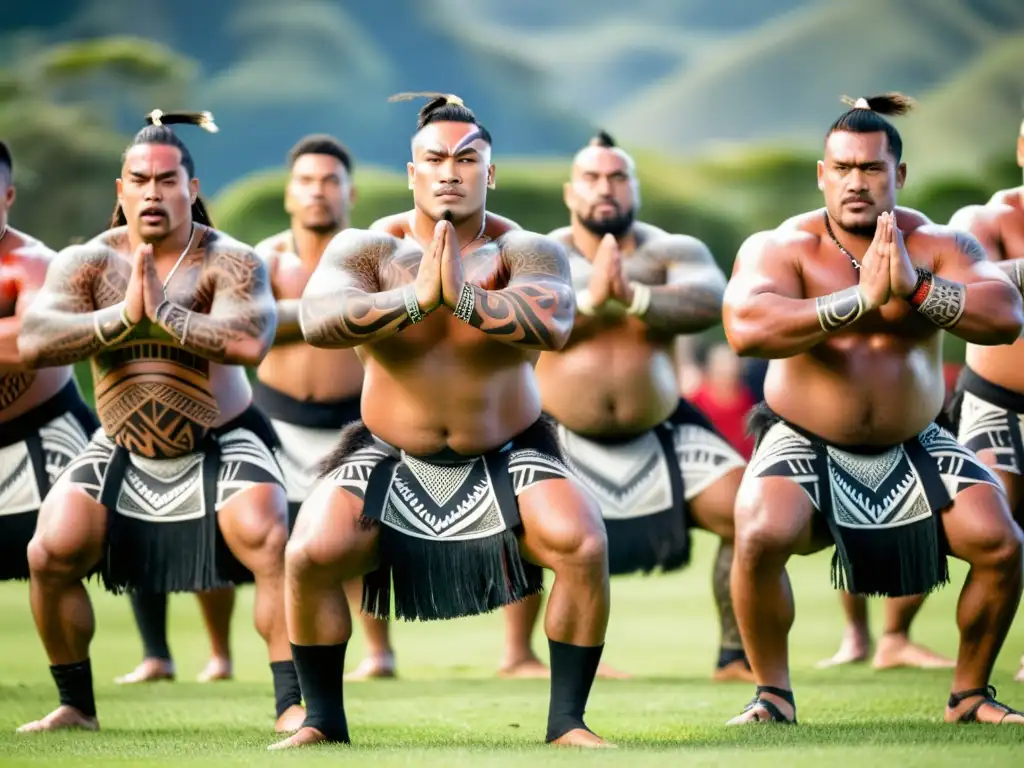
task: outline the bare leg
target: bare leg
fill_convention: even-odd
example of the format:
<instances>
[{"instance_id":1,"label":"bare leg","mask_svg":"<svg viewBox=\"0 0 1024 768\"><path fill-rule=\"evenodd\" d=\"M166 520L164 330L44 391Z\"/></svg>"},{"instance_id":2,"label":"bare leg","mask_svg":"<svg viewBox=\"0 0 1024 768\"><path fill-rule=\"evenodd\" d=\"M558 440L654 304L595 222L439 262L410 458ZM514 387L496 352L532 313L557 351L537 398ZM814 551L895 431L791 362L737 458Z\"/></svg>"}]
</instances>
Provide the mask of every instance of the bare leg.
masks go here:
<instances>
[{"instance_id":1,"label":"bare leg","mask_svg":"<svg viewBox=\"0 0 1024 768\"><path fill-rule=\"evenodd\" d=\"M697 526L718 536L721 542L712 571L712 588L720 623L720 649L718 662L713 679L722 682L731 681L754 682L753 674L746 659L732 600L730 584L734 558L734 545L735 527L734 520L736 499L746 467L737 467L723 475L689 502L690 513Z\"/></svg>"},{"instance_id":2,"label":"bare leg","mask_svg":"<svg viewBox=\"0 0 1024 768\"><path fill-rule=\"evenodd\" d=\"M551 649L551 707L549 711L548 742L562 746L599 747L610 746L584 726L582 716L603 648L610 609L610 597L606 533L597 506L569 478L538 482L518 496L523 528L521 550L525 559L555 572L545 619L545 629Z\"/></svg>"},{"instance_id":3,"label":"bare leg","mask_svg":"<svg viewBox=\"0 0 1024 768\"><path fill-rule=\"evenodd\" d=\"M741 487L736 506L736 530L735 559L732 574L732 595L742 638L757 684L791 691L788 658L788 635L794 620L793 598L785 566L791 554L808 554L822 547L814 541L812 521L814 509L807 495L793 480L776 477L757 478L748 476ZM732 720L730 725L768 720L769 714L763 706L755 706ZM794 707L779 696L765 692L762 697L776 705L787 719L794 719Z\"/></svg>"},{"instance_id":4,"label":"bare leg","mask_svg":"<svg viewBox=\"0 0 1024 768\"><path fill-rule=\"evenodd\" d=\"M880 670L904 667L930 669L955 667L955 661L939 654L921 645L911 642L909 635L911 624L925 602L925 595L913 595L904 597L888 598L885 602L885 625L884 634L880 636L873 663L874 668Z\"/></svg>"},{"instance_id":5,"label":"bare leg","mask_svg":"<svg viewBox=\"0 0 1024 768\"><path fill-rule=\"evenodd\" d=\"M816 665L819 670L845 664L866 662L870 652L871 642L868 614L868 605L866 596L841 592L840 597L846 624L840 647L832 657L819 661Z\"/></svg>"},{"instance_id":6,"label":"bare leg","mask_svg":"<svg viewBox=\"0 0 1024 768\"><path fill-rule=\"evenodd\" d=\"M64 480L54 487L42 505L35 534L27 549L30 571L30 594L33 616L61 694L62 704L44 718L21 726L18 730L25 733L75 728L95 730L99 727L93 699L89 649L95 629L93 610L82 580L101 559L106 533L107 511L84 492Z\"/></svg>"},{"instance_id":7,"label":"bare leg","mask_svg":"<svg viewBox=\"0 0 1024 768\"><path fill-rule=\"evenodd\" d=\"M357 668L345 676L345 681L360 681L370 679L396 677L396 668L395 655L390 643L388 622L361 612L363 582L362 578L347 580L343 586L351 610L358 612L367 645L367 655Z\"/></svg>"},{"instance_id":8,"label":"bare leg","mask_svg":"<svg viewBox=\"0 0 1024 768\"><path fill-rule=\"evenodd\" d=\"M549 678L549 670L539 659L532 647L532 635L538 620L544 597L539 594L530 596L523 600L504 609L505 637L504 649L499 668L499 676L510 678Z\"/></svg>"},{"instance_id":9,"label":"bare leg","mask_svg":"<svg viewBox=\"0 0 1024 768\"><path fill-rule=\"evenodd\" d=\"M218 510L218 521L226 544L237 559L253 573L255 584L254 621L257 632L266 641L271 664L291 661L291 654L284 611L284 554L287 537L286 511L287 507L284 489L271 483L258 483L234 495ZM305 713L296 701L279 708L276 729L281 730L295 730Z\"/></svg>"},{"instance_id":10,"label":"bare leg","mask_svg":"<svg viewBox=\"0 0 1024 768\"><path fill-rule=\"evenodd\" d=\"M197 596L211 644L211 657L203 671L196 678L201 682L207 682L232 679L233 674L230 647L230 629L236 596L235 588L226 588L198 593Z\"/></svg>"},{"instance_id":11,"label":"bare leg","mask_svg":"<svg viewBox=\"0 0 1024 768\"><path fill-rule=\"evenodd\" d=\"M168 597L167 593L137 592L129 596L133 614L143 642L143 659L132 671L114 679L117 684L139 684L175 679L175 669L168 643L167 632Z\"/></svg>"},{"instance_id":12,"label":"bare leg","mask_svg":"<svg viewBox=\"0 0 1024 768\"><path fill-rule=\"evenodd\" d=\"M377 567L378 529L361 523L362 502L356 496L329 483L320 483L304 504L287 547L286 560L286 607L289 635L295 654L308 712L306 721L294 735L274 745L269 749L289 749L328 740L348 741L343 705L344 646L351 637L352 625L348 602L339 584L362 577ZM315 663L317 655L336 665L330 668ZM345 733L326 733L332 724ZM307 672L314 682L308 686L305 681ZM306 669L308 653L310 669Z\"/></svg>"},{"instance_id":13,"label":"bare leg","mask_svg":"<svg viewBox=\"0 0 1024 768\"><path fill-rule=\"evenodd\" d=\"M970 563L970 569L958 602L957 623L960 630L960 641L952 693L988 686L992 668L1009 629L1020 601L1022 585L1022 532L1012 518L1004 495L992 486L978 484L958 494L952 505L941 517L953 556ZM979 721L1024 724L1024 716L1008 715L989 704L982 704L977 713ZM980 700L981 696L971 696L954 709L946 708L946 722L955 721Z\"/></svg>"}]
</instances>

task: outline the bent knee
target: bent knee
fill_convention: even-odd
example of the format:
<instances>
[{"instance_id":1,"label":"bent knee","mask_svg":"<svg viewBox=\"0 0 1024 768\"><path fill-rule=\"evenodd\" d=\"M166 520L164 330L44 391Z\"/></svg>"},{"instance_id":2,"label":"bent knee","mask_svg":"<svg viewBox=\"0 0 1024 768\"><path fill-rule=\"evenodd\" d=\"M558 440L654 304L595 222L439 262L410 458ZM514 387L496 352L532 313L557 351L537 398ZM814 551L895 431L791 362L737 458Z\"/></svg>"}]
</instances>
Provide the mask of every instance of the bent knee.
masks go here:
<instances>
[{"instance_id":1,"label":"bent knee","mask_svg":"<svg viewBox=\"0 0 1024 768\"><path fill-rule=\"evenodd\" d=\"M67 485L51 492L47 497L40 512L35 532L27 547L27 554L30 571L37 576L77 576L86 571L101 558L106 531L106 509L79 489Z\"/></svg>"},{"instance_id":2,"label":"bent knee","mask_svg":"<svg viewBox=\"0 0 1024 768\"><path fill-rule=\"evenodd\" d=\"M1024 562L1024 533L1016 522L1010 520L1007 525L997 532L993 532L982 544L982 558L1001 570L1008 571L1020 571Z\"/></svg>"},{"instance_id":3,"label":"bent knee","mask_svg":"<svg viewBox=\"0 0 1024 768\"><path fill-rule=\"evenodd\" d=\"M788 498L762 493L755 496L744 494L738 501L736 506L734 540L737 561L749 563L766 557L788 555L811 548L813 536L811 520L814 511L802 490L796 487L797 493Z\"/></svg>"},{"instance_id":4,"label":"bent knee","mask_svg":"<svg viewBox=\"0 0 1024 768\"><path fill-rule=\"evenodd\" d=\"M223 527L229 528L231 538L247 550L265 552L271 555L283 556L287 535L287 502L283 489L272 483L255 484L231 497L221 508L219 513Z\"/></svg>"}]
</instances>

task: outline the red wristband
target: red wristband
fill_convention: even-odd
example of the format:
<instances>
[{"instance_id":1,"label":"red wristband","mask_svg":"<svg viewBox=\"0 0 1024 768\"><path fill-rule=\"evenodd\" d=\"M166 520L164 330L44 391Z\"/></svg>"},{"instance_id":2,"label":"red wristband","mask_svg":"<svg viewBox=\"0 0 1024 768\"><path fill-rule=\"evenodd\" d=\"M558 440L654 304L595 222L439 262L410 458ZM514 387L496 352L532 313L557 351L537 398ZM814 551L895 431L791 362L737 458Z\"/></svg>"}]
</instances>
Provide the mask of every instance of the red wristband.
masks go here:
<instances>
[{"instance_id":1,"label":"red wristband","mask_svg":"<svg viewBox=\"0 0 1024 768\"><path fill-rule=\"evenodd\" d=\"M932 286L932 273L922 268L918 269L919 278L918 283L915 289L907 299L908 303L915 309L919 308L928 295Z\"/></svg>"}]
</instances>

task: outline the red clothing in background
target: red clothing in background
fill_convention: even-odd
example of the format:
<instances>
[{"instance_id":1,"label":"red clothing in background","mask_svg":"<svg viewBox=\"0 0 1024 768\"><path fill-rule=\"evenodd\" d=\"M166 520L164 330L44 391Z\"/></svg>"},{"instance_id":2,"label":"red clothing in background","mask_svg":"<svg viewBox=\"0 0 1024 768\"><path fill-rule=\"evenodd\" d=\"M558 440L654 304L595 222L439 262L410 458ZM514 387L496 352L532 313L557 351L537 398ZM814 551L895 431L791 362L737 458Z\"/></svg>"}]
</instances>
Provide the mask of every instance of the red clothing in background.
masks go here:
<instances>
[{"instance_id":1,"label":"red clothing in background","mask_svg":"<svg viewBox=\"0 0 1024 768\"><path fill-rule=\"evenodd\" d=\"M741 385L734 396L728 400L721 400L714 391L714 387L703 382L687 399L706 416L729 444L733 446L748 461L754 449L754 438L747 435L747 418L750 411L756 404L754 398L747 388Z\"/></svg>"}]
</instances>

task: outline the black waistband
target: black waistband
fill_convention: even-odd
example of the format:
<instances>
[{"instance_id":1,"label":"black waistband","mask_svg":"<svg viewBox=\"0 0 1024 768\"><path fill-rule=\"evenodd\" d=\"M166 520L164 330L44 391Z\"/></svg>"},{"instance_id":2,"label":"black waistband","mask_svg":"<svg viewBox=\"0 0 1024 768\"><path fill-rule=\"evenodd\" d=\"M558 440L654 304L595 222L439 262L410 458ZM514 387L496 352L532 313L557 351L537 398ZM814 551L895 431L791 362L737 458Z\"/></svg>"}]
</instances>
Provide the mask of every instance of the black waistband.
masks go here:
<instances>
[{"instance_id":1,"label":"black waistband","mask_svg":"<svg viewBox=\"0 0 1024 768\"><path fill-rule=\"evenodd\" d=\"M279 443L277 436L270 422L263 412L251 403L247 409L230 421L211 429L208 435L215 438L236 429L245 429L252 432L263 442L271 448L277 447Z\"/></svg>"},{"instance_id":2,"label":"black waistband","mask_svg":"<svg viewBox=\"0 0 1024 768\"><path fill-rule=\"evenodd\" d=\"M269 417L298 426L326 429L338 429L360 418L360 399L358 395L347 399L329 402L300 401L257 380L252 383L254 403Z\"/></svg>"},{"instance_id":3,"label":"black waistband","mask_svg":"<svg viewBox=\"0 0 1024 768\"><path fill-rule=\"evenodd\" d=\"M24 441L27 437L38 432L40 428L57 418L70 412L79 420L86 432L91 434L99 425L95 416L84 401L77 386L75 379L71 378L62 389L50 398L29 411L9 421L0 423L0 448Z\"/></svg>"},{"instance_id":4,"label":"black waistband","mask_svg":"<svg viewBox=\"0 0 1024 768\"><path fill-rule=\"evenodd\" d=\"M1024 395L1005 388L984 378L965 365L958 378L956 388L970 393L991 404L1013 413L1024 413Z\"/></svg>"},{"instance_id":5,"label":"black waistband","mask_svg":"<svg viewBox=\"0 0 1024 768\"><path fill-rule=\"evenodd\" d=\"M816 444L836 448L846 452L863 455L877 455L885 452L897 445L904 444L916 440L917 434L904 441L888 445L866 444L846 444L826 439L778 415L766 402L762 401L751 412L748 423L750 432L755 438L758 444L768 430L777 423L782 422L789 428Z\"/></svg>"}]
</instances>

